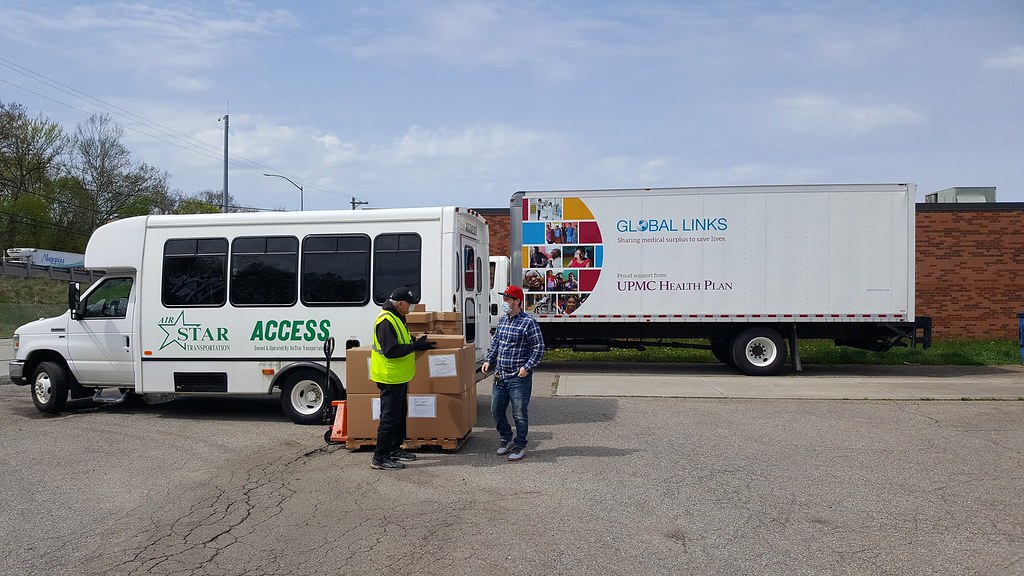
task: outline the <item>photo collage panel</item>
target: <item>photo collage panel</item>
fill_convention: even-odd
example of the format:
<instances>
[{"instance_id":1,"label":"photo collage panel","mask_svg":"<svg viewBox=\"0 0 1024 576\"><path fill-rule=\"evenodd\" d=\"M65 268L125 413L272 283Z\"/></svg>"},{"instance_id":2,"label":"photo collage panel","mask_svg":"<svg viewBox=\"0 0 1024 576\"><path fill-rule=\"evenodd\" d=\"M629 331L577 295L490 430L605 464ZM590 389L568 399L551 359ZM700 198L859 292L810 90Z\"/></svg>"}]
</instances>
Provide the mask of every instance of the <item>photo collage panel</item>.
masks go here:
<instances>
[{"instance_id":1,"label":"photo collage panel","mask_svg":"<svg viewBox=\"0 0 1024 576\"><path fill-rule=\"evenodd\" d=\"M526 294L525 311L539 315L575 314L592 292L599 276L603 249L600 233L592 214L578 198L524 198L523 249L524 270L522 284Z\"/></svg>"}]
</instances>

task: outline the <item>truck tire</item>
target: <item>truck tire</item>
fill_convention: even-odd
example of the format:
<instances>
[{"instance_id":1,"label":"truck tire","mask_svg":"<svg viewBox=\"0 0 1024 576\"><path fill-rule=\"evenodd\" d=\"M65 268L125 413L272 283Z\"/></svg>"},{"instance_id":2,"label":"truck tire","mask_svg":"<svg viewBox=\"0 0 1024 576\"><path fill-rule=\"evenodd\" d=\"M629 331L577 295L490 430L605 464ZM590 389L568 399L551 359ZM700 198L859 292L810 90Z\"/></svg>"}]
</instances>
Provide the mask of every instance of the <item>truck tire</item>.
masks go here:
<instances>
[{"instance_id":1,"label":"truck tire","mask_svg":"<svg viewBox=\"0 0 1024 576\"><path fill-rule=\"evenodd\" d=\"M40 412L53 414L61 411L67 402L69 391L69 377L66 368L56 362L42 362L34 369L31 381L33 403Z\"/></svg>"},{"instance_id":2,"label":"truck tire","mask_svg":"<svg viewBox=\"0 0 1024 576\"><path fill-rule=\"evenodd\" d=\"M734 366L745 374L757 376L775 375L779 373L786 359L787 354L786 341L776 330L765 327L754 327L743 331L733 340L731 349Z\"/></svg>"},{"instance_id":3,"label":"truck tire","mask_svg":"<svg viewBox=\"0 0 1024 576\"><path fill-rule=\"evenodd\" d=\"M294 422L298 424L321 424L323 415L324 407L330 403L333 398L333 394L329 388L325 390L324 373L311 370L300 370L289 376L282 386L281 399L282 408L286 415Z\"/></svg>"},{"instance_id":4,"label":"truck tire","mask_svg":"<svg viewBox=\"0 0 1024 576\"><path fill-rule=\"evenodd\" d=\"M735 364L732 359L731 350L731 340L727 338L722 339L714 339L710 341L710 349L715 358L722 363L727 366L733 367Z\"/></svg>"}]
</instances>

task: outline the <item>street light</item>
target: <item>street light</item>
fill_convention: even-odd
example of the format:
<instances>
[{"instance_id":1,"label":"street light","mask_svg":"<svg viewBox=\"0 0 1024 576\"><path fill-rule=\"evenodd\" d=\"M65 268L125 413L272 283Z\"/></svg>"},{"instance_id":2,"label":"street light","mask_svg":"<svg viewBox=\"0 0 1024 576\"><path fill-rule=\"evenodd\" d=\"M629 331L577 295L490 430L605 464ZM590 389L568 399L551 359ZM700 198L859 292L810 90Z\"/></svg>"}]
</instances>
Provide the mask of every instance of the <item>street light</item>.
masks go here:
<instances>
[{"instance_id":1,"label":"street light","mask_svg":"<svg viewBox=\"0 0 1024 576\"><path fill-rule=\"evenodd\" d=\"M299 189L300 193L300 211L303 211L303 187L297 184L289 178L283 175L277 174L273 174L265 173L262 175L269 177L277 177L285 179L289 182L294 186Z\"/></svg>"}]
</instances>

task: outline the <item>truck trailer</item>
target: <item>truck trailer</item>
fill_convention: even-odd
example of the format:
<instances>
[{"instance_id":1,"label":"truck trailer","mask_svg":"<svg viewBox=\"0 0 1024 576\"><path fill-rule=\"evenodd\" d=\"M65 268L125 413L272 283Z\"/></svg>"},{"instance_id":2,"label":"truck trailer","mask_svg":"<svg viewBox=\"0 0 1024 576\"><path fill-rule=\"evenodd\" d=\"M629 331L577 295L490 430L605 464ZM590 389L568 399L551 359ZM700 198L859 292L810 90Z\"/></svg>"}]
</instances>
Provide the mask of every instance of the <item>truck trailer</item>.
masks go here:
<instances>
[{"instance_id":1,"label":"truck trailer","mask_svg":"<svg viewBox=\"0 0 1024 576\"><path fill-rule=\"evenodd\" d=\"M71 268L84 268L84 254L73 253L36 248L8 248L6 252L5 260L12 263L30 264L37 266L69 269Z\"/></svg>"},{"instance_id":2,"label":"truck trailer","mask_svg":"<svg viewBox=\"0 0 1024 576\"><path fill-rule=\"evenodd\" d=\"M789 356L795 370L800 370L799 339L832 339L837 344L877 351L905 345L931 346L931 319L914 316L915 254L914 184L854 184L850 185L798 185L517 192L511 199L511 253L507 264L510 283L521 284L526 295L525 310L537 317L549 348L569 347L578 351L599 351L614 347L679 346L710 349L717 359L749 375L777 375ZM503 275L504 258L494 261L496 274Z\"/></svg>"},{"instance_id":3,"label":"truck trailer","mask_svg":"<svg viewBox=\"0 0 1024 576\"><path fill-rule=\"evenodd\" d=\"M319 423L329 400L345 398L345 350L371 344L374 320L393 289L407 285L428 309L462 313L465 342L477 345L477 364L482 363L490 338L486 319L488 295L484 279L488 240L487 221L471 210L449 206L435 208L149 216L132 217L106 224L95 231L86 248L85 267L105 271L105 276L80 295L77 283L69 285L69 309L62 316L35 321L18 328L14 336L15 358L8 366L13 383L29 385L34 403L41 412L60 412L68 398L85 398L109 388L119 388L123 396L271 394L279 389L283 411L296 423ZM325 370L328 337L337 341L337 354L328 379Z\"/></svg>"}]
</instances>

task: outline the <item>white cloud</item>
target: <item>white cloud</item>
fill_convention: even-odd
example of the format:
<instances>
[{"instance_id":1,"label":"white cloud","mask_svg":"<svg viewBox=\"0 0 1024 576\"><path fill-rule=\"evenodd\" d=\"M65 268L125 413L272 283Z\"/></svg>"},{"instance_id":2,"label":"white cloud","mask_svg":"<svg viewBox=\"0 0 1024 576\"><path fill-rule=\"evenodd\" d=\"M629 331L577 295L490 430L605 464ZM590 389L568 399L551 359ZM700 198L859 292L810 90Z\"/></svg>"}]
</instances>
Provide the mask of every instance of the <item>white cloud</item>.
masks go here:
<instances>
[{"instance_id":1,"label":"white cloud","mask_svg":"<svg viewBox=\"0 0 1024 576\"><path fill-rule=\"evenodd\" d=\"M403 66L428 59L458 66L492 68L532 68L553 79L574 76L579 57L600 58L602 54L620 53L629 46L613 45L597 37L620 25L603 19L566 17L543 5L491 2L459 1L439 9L436 4L405 4L391 12L371 14L372 19L350 25L348 32L323 41L330 48L362 60L383 60ZM396 19L409 20L401 25L393 25Z\"/></svg>"},{"instance_id":2,"label":"white cloud","mask_svg":"<svg viewBox=\"0 0 1024 576\"><path fill-rule=\"evenodd\" d=\"M983 61L983 66L987 68L996 69L1003 69L1024 71L1024 46L1014 46L1007 49L1002 53L988 58Z\"/></svg>"},{"instance_id":3,"label":"white cloud","mask_svg":"<svg viewBox=\"0 0 1024 576\"><path fill-rule=\"evenodd\" d=\"M298 26L298 20L286 10L251 11L235 6L227 16L185 5L152 6L143 4L100 3L72 7L50 12L0 11L0 20L18 23L20 41L39 44L40 38L73 37L76 43L72 58L90 66L102 61L106 69L125 69L150 78L173 90L195 91L208 87L207 82L194 77L197 72L219 68L237 56L251 49L253 35L266 35L275 29Z\"/></svg>"},{"instance_id":4,"label":"white cloud","mask_svg":"<svg viewBox=\"0 0 1024 576\"><path fill-rule=\"evenodd\" d=\"M393 155L396 161L412 161L437 158L456 158L476 161L517 156L523 151L535 145L545 137L536 131L515 128L507 125L479 125L458 129L441 128L435 129L427 129L417 126L412 127L394 146Z\"/></svg>"},{"instance_id":5,"label":"white cloud","mask_svg":"<svg viewBox=\"0 0 1024 576\"><path fill-rule=\"evenodd\" d=\"M889 127L924 123L927 119L926 115L907 105L888 103L869 105L859 105L843 102L830 96L814 95L806 95L777 99L775 104L779 114L775 121L783 129L799 132L827 135L837 137L857 137Z\"/></svg>"}]
</instances>

